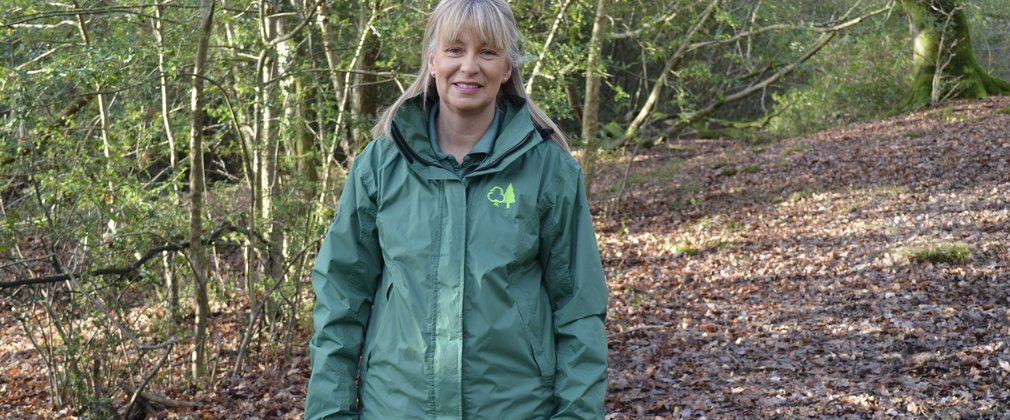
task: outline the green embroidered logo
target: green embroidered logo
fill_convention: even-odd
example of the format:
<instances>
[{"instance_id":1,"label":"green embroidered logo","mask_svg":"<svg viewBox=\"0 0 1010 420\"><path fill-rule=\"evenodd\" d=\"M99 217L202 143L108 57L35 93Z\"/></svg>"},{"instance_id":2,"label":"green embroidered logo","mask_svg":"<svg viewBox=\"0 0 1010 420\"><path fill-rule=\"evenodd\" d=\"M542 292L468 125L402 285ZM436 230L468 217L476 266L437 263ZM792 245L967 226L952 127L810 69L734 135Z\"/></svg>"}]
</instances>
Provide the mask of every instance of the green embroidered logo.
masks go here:
<instances>
[{"instance_id":1,"label":"green embroidered logo","mask_svg":"<svg viewBox=\"0 0 1010 420\"><path fill-rule=\"evenodd\" d=\"M504 191L501 187L495 186L491 188L487 195L488 200L499 208L501 204L505 204L506 208L510 208L511 204L515 202L515 196L512 184L510 182Z\"/></svg>"}]
</instances>

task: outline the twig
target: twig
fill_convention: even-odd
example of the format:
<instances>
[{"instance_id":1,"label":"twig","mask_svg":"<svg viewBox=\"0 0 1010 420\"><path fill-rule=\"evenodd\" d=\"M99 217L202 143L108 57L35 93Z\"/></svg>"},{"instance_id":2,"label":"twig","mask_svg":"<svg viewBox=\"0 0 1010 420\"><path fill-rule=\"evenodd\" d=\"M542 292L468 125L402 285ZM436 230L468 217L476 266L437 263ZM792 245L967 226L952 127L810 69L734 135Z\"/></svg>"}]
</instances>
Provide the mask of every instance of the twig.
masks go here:
<instances>
[{"instance_id":1,"label":"twig","mask_svg":"<svg viewBox=\"0 0 1010 420\"><path fill-rule=\"evenodd\" d=\"M127 266L113 267L106 267L86 272L70 273L64 273L48 276L16 280L5 282L0 282L0 289L29 285L45 284L69 280L73 278L84 276L125 275L134 272L144 265L147 261L163 252L177 252L189 247L189 242L171 243L148 250L145 254ZM247 230L237 228L229 223L220 225L204 243L209 245L228 232L239 232L251 235Z\"/></svg>"},{"instance_id":2,"label":"twig","mask_svg":"<svg viewBox=\"0 0 1010 420\"><path fill-rule=\"evenodd\" d=\"M248 345L255 330L255 326L264 305L268 297L272 294L283 284L284 275L268 289L253 309L250 315L250 318L243 336L237 353L236 360L232 373L232 379L238 378L243 365L243 361ZM318 241L314 241L309 243L297 254L289 260L288 266L284 267L284 273L289 270L293 262L297 260L299 256L303 254Z\"/></svg>"},{"instance_id":3,"label":"twig","mask_svg":"<svg viewBox=\"0 0 1010 420\"><path fill-rule=\"evenodd\" d=\"M44 261L48 261L49 258L53 257L53 254L49 254L44 256L39 257L20 260L11 263L0 265L0 269L5 269L9 267L20 265L24 265L31 262Z\"/></svg>"},{"instance_id":4,"label":"twig","mask_svg":"<svg viewBox=\"0 0 1010 420\"><path fill-rule=\"evenodd\" d=\"M194 401L187 401L173 400L163 396L144 391L139 391L138 396L143 399L157 404L167 408L200 408L204 404ZM124 385L123 387L125 391L132 394L136 390Z\"/></svg>"},{"instance_id":5,"label":"twig","mask_svg":"<svg viewBox=\"0 0 1010 420\"><path fill-rule=\"evenodd\" d=\"M622 179L615 206L616 207L615 211L621 212L623 205L623 199L629 179L631 169L640 147L641 142L636 142L635 147L634 147L626 165ZM604 212L606 217L608 217L610 213L609 209Z\"/></svg>"},{"instance_id":6,"label":"twig","mask_svg":"<svg viewBox=\"0 0 1010 420\"><path fill-rule=\"evenodd\" d=\"M143 380L133 393L132 391L126 412L128 413L132 412L134 404L138 396L154 377L157 372L162 368L167 361L169 356L171 355L174 343L174 339L169 341L170 344L167 347L163 355L157 364L145 376Z\"/></svg>"}]
</instances>

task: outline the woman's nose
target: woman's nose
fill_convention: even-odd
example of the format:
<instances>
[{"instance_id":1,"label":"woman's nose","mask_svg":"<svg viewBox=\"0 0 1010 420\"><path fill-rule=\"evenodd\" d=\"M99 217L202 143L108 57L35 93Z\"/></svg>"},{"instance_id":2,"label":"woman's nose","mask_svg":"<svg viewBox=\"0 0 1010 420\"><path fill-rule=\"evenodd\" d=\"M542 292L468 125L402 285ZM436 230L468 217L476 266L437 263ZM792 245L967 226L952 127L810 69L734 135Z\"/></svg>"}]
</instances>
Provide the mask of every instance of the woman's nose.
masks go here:
<instances>
[{"instance_id":1,"label":"woman's nose","mask_svg":"<svg viewBox=\"0 0 1010 420\"><path fill-rule=\"evenodd\" d=\"M466 54L463 58L461 63L460 70L465 73L474 73L479 71L479 66L477 60L477 56L474 54Z\"/></svg>"}]
</instances>

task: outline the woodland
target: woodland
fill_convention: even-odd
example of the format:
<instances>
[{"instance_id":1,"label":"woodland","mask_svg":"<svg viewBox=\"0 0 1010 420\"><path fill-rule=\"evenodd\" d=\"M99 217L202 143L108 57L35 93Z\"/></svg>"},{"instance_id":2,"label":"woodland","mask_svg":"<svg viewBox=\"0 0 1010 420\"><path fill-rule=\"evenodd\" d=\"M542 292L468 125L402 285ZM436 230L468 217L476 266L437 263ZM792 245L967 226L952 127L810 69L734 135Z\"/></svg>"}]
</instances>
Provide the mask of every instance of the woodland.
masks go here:
<instances>
[{"instance_id":1,"label":"woodland","mask_svg":"<svg viewBox=\"0 0 1010 420\"><path fill-rule=\"evenodd\" d=\"M524 36L524 88L566 132L583 170L611 297L606 324L611 353L606 418L1004 418L1010 411L1010 95L1010 3L1003 0L626 0L511 1ZM436 0L0 0L0 418L301 418L309 372L307 342L312 333L311 267L353 158L368 143L376 115L412 81L420 62L423 25Z\"/></svg>"}]
</instances>

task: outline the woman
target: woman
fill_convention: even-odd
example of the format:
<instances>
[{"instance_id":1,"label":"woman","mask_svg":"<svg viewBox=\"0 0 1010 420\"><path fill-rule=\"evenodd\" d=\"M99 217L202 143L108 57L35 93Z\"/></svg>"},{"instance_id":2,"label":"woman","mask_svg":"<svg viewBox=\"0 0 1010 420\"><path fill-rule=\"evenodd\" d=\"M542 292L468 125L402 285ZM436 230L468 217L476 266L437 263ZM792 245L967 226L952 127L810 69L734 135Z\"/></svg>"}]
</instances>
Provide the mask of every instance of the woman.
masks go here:
<instances>
[{"instance_id":1,"label":"woman","mask_svg":"<svg viewBox=\"0 0 1010 420\"><path fill-rule=\"evenodd\" d=\"M313 273L315 334L310 343L312 369L306 404L306 418L553 418L602 419L607 376L607 350L603 322L606 311L607 291L579 168L555 124L525 96L519 70L519 35L511 9L503 0L443 0L434 10L425 33L426 55L414 84L387 110L373 131L375 138L356 159L341 196L337 214L325 238Z\"/></svg>"}]
</instances>

